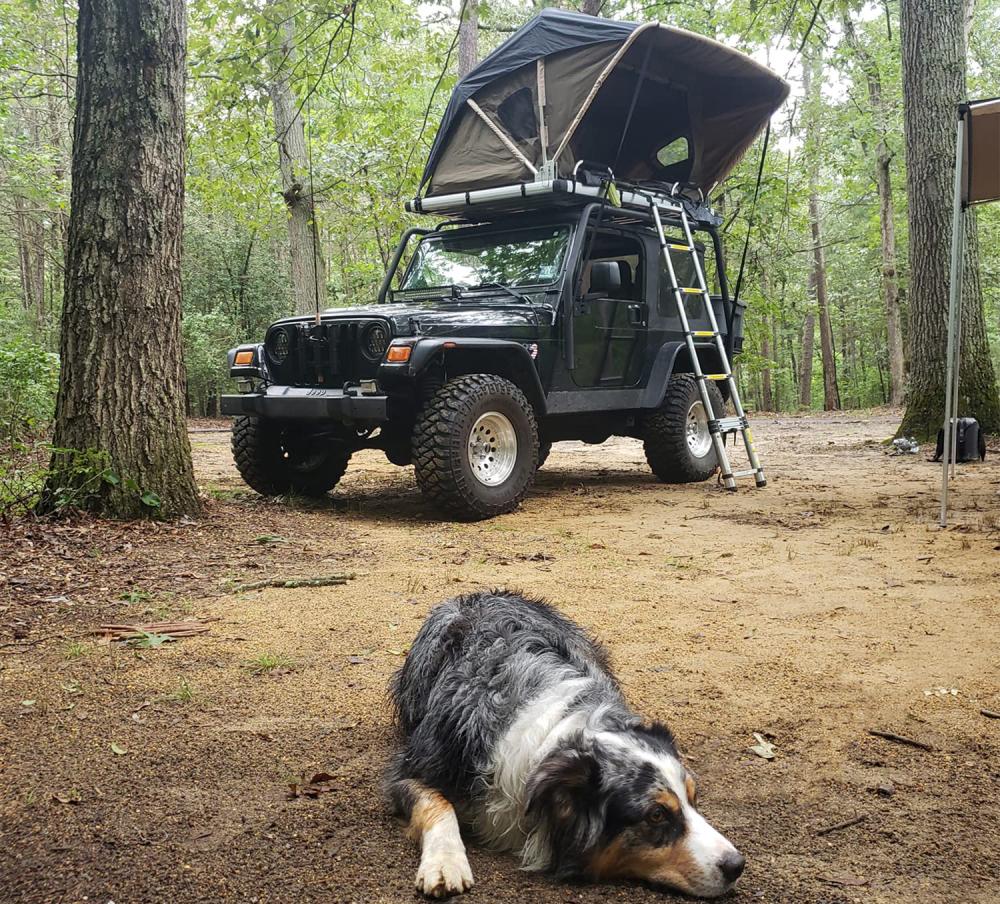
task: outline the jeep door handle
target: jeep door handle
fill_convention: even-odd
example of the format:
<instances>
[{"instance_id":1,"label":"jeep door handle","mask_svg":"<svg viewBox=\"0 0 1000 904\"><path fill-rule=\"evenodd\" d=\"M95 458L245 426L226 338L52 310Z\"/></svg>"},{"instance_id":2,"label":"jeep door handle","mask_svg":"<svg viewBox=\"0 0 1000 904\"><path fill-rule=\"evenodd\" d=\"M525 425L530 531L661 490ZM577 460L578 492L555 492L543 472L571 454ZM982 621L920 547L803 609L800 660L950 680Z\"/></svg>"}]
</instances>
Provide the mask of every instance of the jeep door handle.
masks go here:
<instances>
[{"instance_id":1,"label":"jeep door handle","mask_svg":"<svg viewBox=\"0 0 1000 904\"><path fill-rule=\"evenodd\" d=\"M641 304L630 304L628 307L628 318L630 325L639 326L645 325L645 306Z\"/></svg>"}]
</instances>

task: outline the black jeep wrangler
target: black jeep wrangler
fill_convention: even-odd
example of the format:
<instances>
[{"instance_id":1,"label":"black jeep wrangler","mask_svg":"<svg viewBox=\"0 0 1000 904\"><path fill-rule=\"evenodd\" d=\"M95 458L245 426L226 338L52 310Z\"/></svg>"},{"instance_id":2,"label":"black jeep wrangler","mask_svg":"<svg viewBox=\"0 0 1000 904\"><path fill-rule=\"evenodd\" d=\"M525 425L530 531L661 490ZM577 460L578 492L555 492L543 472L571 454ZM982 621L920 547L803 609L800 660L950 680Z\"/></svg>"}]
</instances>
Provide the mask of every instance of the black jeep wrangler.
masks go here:
<instances>
[{"instance_id":1,"label":"black jeep wrangler","mask_svg":"<svg viewBox=\"0 0 1000 904\"><path fill-rule=\"evenodd\" d=\"M708 418L722 416L724 400L715 383L708 388L715 412L704 411L659 240L648 214L592 201L578 202L510 212L494 210L443 223L432 229L410 228L401 239L375 304L287 318L272 324L261 344L243 345L229 351L229 366L241 393L222 397L222 412L235 416L232 444L236 464L246 483L262 494L324 494L338 483L356 449L380 448L394 465L414 465L418 486L429 499L452 516L477 520L512 510L526 494L554 442L567 439L599 444L614 435L642 438L649 467L664 482L702 481L717 470ZM729 298L716 215L705 206L690 206L695 245L712 288L714 313L730 360L742 346L742 304ZM696 286L693 256L676 249L670 252L679 285ZM690 331L710 330L703 297L687 296L685 305ZM713 340L695 341L701 369L710 373L723 369ZM668 240L687 245L676 218L665 217ZM405 268L400 263L415 238L417 243Z\"/></svg>"}]
</instances>

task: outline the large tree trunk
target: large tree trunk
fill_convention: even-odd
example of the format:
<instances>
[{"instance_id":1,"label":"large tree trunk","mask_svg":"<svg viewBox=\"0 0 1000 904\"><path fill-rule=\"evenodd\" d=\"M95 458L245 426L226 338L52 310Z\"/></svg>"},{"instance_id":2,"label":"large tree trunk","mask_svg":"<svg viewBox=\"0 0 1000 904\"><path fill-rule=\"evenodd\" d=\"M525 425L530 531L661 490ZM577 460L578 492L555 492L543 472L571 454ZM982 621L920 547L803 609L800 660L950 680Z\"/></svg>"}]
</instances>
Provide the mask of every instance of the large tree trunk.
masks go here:
<instances>
[{"instance_id":1,"label":"large tree trunk","mask_svg":"<svg viewBox=\"0 0 1000 904\"><path fill-rule=\"evenodd\" d=\"M478 63L478 0L467 0L465 12L459 27L459 43L458 72L459 78L465 77Z\"/></svg>"},{"instance_id":2,"label":"large tree trunk","mask_svg":"<svg viewBox=\"0 0 1000 904\"><path fill-rule=\"evenodd\" d=\"M320 246L303 120L288 77L295 59L294 27L292 18L286 18L281 26L282 41L272 56L272 79L268 86L272 107L282 183L282 193L287 207L291 282L296 314L308 314L326 306L326 269Z\"/></svg>"},{"instance_id":3,"label":"large tree trunk","mask_svg":"<svg viewBox=\"0 0 1000 904\"><path fill-rule=\"evenodd\" d=\"M200 509L184 415L184 380L181 345L181 244L184 185L184 101L185 9L183 0L80 0L78 23L76 106L72 161L72 192L61 338L61 372L57 403L52 469L42 503L43 510L71 503L115 517L131 517L154 511L170 517Z\"/></svg>"},{"instance_id":4,"label":"large tree trunk","mask_svg":"<svg viewBox=\"0 0 1000 904\"><path fill-rule=\"evenodd\" d=\"M932 439L943 422L946 375L946 353L956 116L957 105L965 96L965 3L961 0L901 0L902 69L907 159L908 211L910 246L910 314L909 318L910 374L907 407L898 434ZM977 418L986 431L1000 431L1000 401L986 335L978 263L975 216L967 216L966 272L962 301L962 374L958 414Z\"/></svg>"},{"instance_id":5,"label":"large tree trunk","mask_svg":"<svg viewBox=\"0 0 1000 904\"><path fill-rule=\"evenodd\" d=\"M840 410L840 403L836 369L836 362L827 292L827 284L819 206L819 142L815 118L821 100L819 93L822 74L822 62L820 56L803 57L803 79L807 105L805 118L806 126L805 144L808 150L809 182L809 198L808 205L813 246L813 270L811 283L816 301L820 330L820 341L824 388L824 410Z\"/></svg>"},{"instance_id":6,"label":"large tree trunk","mask_svg":"<svg viewBox=\"0 0 1000 904\"><path fill-rule=\"evenodd\" d=\"M888 124L881 74L876 61L858 39L850 17L844 16L844 31L848 44L857 58L864 73L875 127L879 137L876 153L876 182L878 194L881 238L882 283L887 329L887 353L890 375L889 404L899 405L903 403L905 388L905 360L896 259L894 213L892 196L891 163L893 155L887 143Z\"/></svg>"},{"instance_id":7,"label":"large tree trunk","mask_svg":"<svg viewBox=\"0 0 1000 904\"><path fill-rule=\"evenodd\" d=\"M580 8L581 13L594 16L600 16L605 0L582 0Z\"/></svg>"}]
</instances>

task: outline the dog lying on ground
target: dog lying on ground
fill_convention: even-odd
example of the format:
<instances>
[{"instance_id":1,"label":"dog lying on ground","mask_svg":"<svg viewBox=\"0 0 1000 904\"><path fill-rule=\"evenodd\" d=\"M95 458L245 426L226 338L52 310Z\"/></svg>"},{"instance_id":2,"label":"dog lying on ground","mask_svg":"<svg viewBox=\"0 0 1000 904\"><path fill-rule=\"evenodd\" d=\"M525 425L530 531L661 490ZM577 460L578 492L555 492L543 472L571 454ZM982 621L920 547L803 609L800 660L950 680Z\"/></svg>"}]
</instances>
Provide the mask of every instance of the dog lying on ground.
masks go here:
<instances>
[{"instance_id":1,"label":"dog lying on ground","mask_svg":"<svg viewBox=\"0 0 1000 904\"><path fill-rule=\"evenodd\" d=\"M459 826L488 847L517 853L524 869L545 871L557 878L634 878L710 898L729 891L743 871L745 859L696 809L695 781L680 760L670 731L660 723L646 724L628 707L602 648L579 627L544 603L509 592L483 592L449 600L430 612L391 688L403 745L389 766L388 789L392 805L422 849L415 886L426 895L438 897L465 892L474 884Z\"/></svg>"}]
</instances>

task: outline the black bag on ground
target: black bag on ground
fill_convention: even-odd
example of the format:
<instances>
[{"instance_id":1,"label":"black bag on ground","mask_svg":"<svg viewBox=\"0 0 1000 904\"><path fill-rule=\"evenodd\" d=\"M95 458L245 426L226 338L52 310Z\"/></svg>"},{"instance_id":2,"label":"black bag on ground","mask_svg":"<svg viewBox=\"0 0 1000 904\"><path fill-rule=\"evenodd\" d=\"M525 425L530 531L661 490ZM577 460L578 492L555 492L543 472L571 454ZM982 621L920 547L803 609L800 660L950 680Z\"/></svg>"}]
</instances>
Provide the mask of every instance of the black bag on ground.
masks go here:
<instances>
[{"instance_id":1,"label":"black bag on ground","mask_svg":"<svg viewBox=\"0 0 1000 904\"><path fill-rule=\"evenodd\" d=\"M976 419L966 417L957 419L956 426L957 434L956 457L957 462L965 462L986 459L986 439ZM937 439L936 449L933 461L940 461L944 454L944 429L939 429Z\"/></svg>"}]
</instances>

